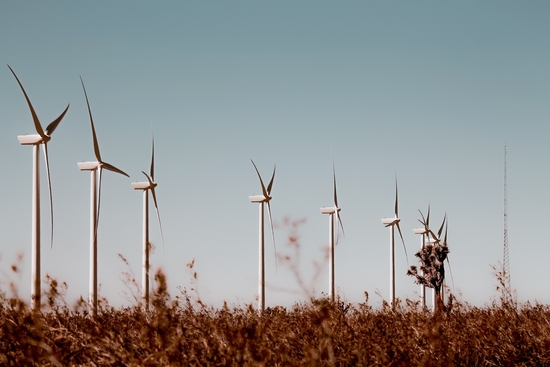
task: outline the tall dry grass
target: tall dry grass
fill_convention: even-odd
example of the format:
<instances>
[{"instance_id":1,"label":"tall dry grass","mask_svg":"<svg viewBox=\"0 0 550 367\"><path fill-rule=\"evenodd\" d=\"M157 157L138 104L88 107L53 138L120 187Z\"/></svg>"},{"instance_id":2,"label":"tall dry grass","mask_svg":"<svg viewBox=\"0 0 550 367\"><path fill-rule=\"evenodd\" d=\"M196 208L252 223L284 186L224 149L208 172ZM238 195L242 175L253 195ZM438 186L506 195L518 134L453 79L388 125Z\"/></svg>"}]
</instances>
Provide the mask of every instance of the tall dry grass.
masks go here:
<instances>
[{"instance_id":1,"label":"tall dry grass","mask_svg":"<svg viewBox=\"0 0 550 367\"><path fill-rule=\"evenodd\" d=\"M273 307L260 314L252 305L238 306L209 307L183 289L175 297L168 293L164 273L156 271L151 309L146 312L139 306L112 308L103 299L96 317L90 315L83 299L70 307L64 300L66 285L50 278L43 298L45 302L42 312L34 312L18 296L14 288L9 296L6 292L0 293L0 366L7 366L329 366L550 366L550 308L544 305L527 303L518 305L495 301L483 308L456 301L435 314L421 308L419 302L398 300L394 311L385 302L381 308L372 308L365 293L365 302L350 304L342 300L332 303L325 299L314 299L288 307ZM293 246L297 246L298 236L291 236Z\"/></svg>"},{"instance_id":2,"label":"tall dry grass","mask_svg":"<svg viewBox=\"0 0 550 367\"><path fill-rule=\"evenodd\" d=\"M0 365L22 366L27 365L106 365L110 366L165 365L251 366L255 365L278 366L491 366L542 366L550 364L550 311L549 306L524 304L517 308L495 304L480 308L459 302L437 315L420 309L418 304L409 300L399 303L395 311L387 306L376 310L366 302L355 305L328 302L324 299L295 304L292 308L273 307L260 314L251 306L214 308L196 305L185 292L173 299L165 292L163 274L157 272L157 286L151 311L145 312L138 306L118 309L102 307L94 319L87 312L56 303L45 312L34 312L21 300L4 298L0 307Z\"/></svg>"}]
</instances>

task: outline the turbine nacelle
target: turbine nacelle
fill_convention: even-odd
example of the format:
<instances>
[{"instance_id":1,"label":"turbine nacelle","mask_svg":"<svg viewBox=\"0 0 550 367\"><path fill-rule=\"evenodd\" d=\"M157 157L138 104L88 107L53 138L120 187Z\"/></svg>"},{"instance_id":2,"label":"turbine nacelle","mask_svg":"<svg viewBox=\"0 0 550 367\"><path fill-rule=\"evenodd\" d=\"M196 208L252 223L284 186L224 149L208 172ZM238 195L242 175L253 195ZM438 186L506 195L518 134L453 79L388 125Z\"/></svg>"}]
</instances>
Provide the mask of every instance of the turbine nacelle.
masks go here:
<instances>
[{"instance_id":1,"label":"turbine nacelle","mask_svg":"<svg viewBox=\"0 0 550 367\"><path fill-rule=\"evenodd\" d=\"M381 219L382 223L387 227L395 225L399 223L400 221L400 219L398 218L383 218L385 219Z\"/></svg>"},{"instance_id":2,"label":"turbine nacelle","mask_svg":"<svg viewBox=\"0 0 550 367\"><path fill-rule=\"evenodd\" d=\"M23 145L35 145L39 144L46 143L52 138L49 136L42 137L41 135L37 134L31 134L29 135L20 135L19 134L18 139L22 146Z\"/></svg>"},{"instance_id":3,"label":"turbine nacelle","mask_svg":"<svg viewBox=\"0 0 550 367\"><path fill-rule=\"evenodd\" d=\"M151 189L157 187L157 183L153 182L152 184L152 186L150 182L131 182L132 186L134 189L135 190L146 190Z\"/></svg>"},{"instance_id":4,"label":"turbine nacelle","mask_svg":"<svg viewBox=\"0 0 550 367\"><path fill-rule=\"evenodd\" d=\"M424 228L419 228L417 229L413 229L414 234L425 234L429 232Z\"/></svg>"},{"instance_id":5,"label":"turbine nacelle","mask_svg":"<svg viewBox=\"0 0 550 367\"><path fill-rule=\"evenodd\" d=\"M249 198L252 203L257 203L268 202L273 198L269 196L267 197L266 197L263 195L256 195L252 196L249 196Z\"/></svg>"},{"instance_id":6,"label":"turbine nacelle","mask_svg":"<svg viewBox=\"0 0 550 367\"><path fill-rule=\"evenodd\" d=\"M320 208L321 213L324 214L334 214L341 211L341 208L335 207L322 207L324 208Z\"/></svg>"},{"instance_id":7,"label":"turbine nacelle","mask_svg":"<svg viewBox=\"0 0 550 367\"><path fill-rule=\"evenodd\" d=\"M96 170L101 167L101 163L96 161L93 161L89 162L78 162L77 164L80 170L85 171L92 171Z\"/></svg>"}]
</instances>

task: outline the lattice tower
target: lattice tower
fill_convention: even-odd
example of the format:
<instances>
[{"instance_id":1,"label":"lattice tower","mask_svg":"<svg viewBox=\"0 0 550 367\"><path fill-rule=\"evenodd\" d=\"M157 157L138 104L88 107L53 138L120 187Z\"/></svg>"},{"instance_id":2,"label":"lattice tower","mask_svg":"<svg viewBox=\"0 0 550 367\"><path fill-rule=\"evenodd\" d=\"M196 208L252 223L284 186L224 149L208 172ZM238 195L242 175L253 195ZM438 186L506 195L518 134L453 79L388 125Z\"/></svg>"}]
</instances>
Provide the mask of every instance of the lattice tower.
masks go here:
<instances>
[{"instance_id":1,"label":"lattice tower","mask_svg":"<svg viewBox=\"0 0 550 367\"><path fill-rule=\"evenodd\" d=\"M508 223L507 182L507 164L506 160L507 150L506 143L504 149L504 237L503 260L503 279L504 291L503 293L505 302L512 302L511 282L510 275L509 253L508 240L508 228L507 221Z\"/></svg>"}]
</instances>

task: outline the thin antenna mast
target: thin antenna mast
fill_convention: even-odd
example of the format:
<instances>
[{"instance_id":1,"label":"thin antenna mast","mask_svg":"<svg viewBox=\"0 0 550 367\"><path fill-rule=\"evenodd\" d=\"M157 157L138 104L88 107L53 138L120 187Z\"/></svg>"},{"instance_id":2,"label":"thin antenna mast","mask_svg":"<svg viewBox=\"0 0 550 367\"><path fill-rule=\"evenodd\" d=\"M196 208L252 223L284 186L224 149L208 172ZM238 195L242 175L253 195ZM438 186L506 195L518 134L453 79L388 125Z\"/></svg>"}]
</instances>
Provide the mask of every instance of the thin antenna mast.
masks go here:
<instances>
[{"instance_id":1,"label":"thin antenna mast","mask_svg":"<svg viewBox=\"0 0 550 367\"><path fill-rule=\"evenodd\" d=\"M507 213L507 164L506 160L507 150L506 144L505 142L504 151L504 238L503 261L503 279L504 291L503 289L504 300L508 303L512 301L511 288L510 272L509 257L508 236L507 219L508 214Z\"/></svg>"}]
</instances>

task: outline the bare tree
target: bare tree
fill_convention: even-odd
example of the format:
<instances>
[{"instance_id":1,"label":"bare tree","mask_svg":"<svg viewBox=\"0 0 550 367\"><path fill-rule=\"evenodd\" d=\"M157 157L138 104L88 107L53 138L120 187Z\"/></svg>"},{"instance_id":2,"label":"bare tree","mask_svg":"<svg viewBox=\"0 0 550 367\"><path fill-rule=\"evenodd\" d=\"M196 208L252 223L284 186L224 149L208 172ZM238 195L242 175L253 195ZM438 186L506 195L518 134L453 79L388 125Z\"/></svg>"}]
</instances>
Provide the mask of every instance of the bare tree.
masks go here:
<instances>
[{"instance_id":1,"label":"bare tree","mask_svg":"<svg viewBox=\"0 0 550 367\"><path fill-rule=\"evenodd\" d=\"M419 272L417 266L412 265L407 272L407 275L415 277L415 283L434 289L436 297L435 311L442 309L443 302L441 296L441 292L445 276L444 260L448 260L449 249L447 243L447 238L446 215L437 235L429 228L429 208L428 215L426 220L420 211L423 220L419 220L425 227L428 238L432 238L427 245L414 255L420 260L420 268L421 272ZM445 225L445 232L443 240L441 240L441 234Z\"/></svg>"}]
</instances>

